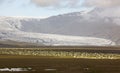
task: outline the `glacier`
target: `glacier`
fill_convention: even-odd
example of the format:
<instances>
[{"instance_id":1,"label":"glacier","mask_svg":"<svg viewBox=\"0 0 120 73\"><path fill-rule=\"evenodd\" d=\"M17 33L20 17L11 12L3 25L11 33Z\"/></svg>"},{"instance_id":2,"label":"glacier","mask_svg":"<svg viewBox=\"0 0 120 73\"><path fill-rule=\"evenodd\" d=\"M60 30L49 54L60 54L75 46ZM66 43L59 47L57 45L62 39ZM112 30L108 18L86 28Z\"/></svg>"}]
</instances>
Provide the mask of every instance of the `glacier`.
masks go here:
<instances>
[{"instance_id":1,"label":"glacier","mask_svg":"<svg viewBox=\"0 0 120 73\"><path fill-rule=\"evenodd\" d=\"M29 20L35 20L39 21L42 19L38 18L34 18L18 17L0 17L0 41L5 41L9 40L19 42L33 43L36 44L42 44L46 46L111 46L116 44L116 43L110 40L101 38L91 37L81 36L83 37L79 36L72 36L66 35L52 34L44 33L32 32L28 32L20 29L24 27L25 27L24 24L21 23L21 19L22 20L29 22ZM29 25L26 26L29 27ZM33 26L32 28L34 28Z\"/></svg>"}]
</instances>

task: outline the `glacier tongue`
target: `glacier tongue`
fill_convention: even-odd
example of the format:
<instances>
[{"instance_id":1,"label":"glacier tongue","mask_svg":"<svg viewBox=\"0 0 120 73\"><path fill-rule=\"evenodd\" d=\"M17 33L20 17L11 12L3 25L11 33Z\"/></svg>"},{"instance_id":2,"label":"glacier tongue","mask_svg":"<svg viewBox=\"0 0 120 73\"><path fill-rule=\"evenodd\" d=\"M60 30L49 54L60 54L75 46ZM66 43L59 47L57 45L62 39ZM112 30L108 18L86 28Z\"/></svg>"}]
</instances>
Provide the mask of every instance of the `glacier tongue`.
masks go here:
<instances>
[{"instance_id":1,"label":"glacier tongue","mask_svg":"<svg viewBox=\"0 0 120 73\"><path fill-rule=\"evenodd\" d=\"M26 32L18 31L15 31L11 32L7 32L6 34L2 35L2 39L6 40L10 40L19 42L23 42L32 43L41 44L41 43L47 46L102 46L115 45L115 43L109 40L99 38L89 37L85 37L71 36L57 35L49 34L35 33Z\"/></svg>"},{"instance_id":2,"label":"glacier tongue","mask_svg":"<svg viewBox=\"0 0 120 73\"><path fill-rule=\"evenodd\" d=\"M115 43L109 40L100 38L91 37L87 37L71 36L60 35L50 34L39 33L27 32L19 30L22 26L21 22L20 21L22 18L4 17L0 17L0 40L10 40L18 42L25 42L30 43L41 44L41 43L45 45L50 46L50 45L53 46L82 46L80 45L84 46L82 45L87 46L85 45L90 46L106 46L115 45Z\"/></svg>"}]
</instances>

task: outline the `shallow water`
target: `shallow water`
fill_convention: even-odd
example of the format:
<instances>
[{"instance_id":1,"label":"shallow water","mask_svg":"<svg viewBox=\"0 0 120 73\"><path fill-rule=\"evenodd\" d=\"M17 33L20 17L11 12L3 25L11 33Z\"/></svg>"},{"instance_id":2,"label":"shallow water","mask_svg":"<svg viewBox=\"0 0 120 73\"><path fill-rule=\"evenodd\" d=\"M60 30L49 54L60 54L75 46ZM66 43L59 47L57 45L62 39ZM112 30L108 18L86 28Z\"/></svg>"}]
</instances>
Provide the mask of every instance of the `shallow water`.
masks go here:
<instances>
[{"instance_id":1,"label":"shallow water","mask_svg":"<svg viewBox=\"0 0 120 73\"><path fill-rule=\"evenodd\" d=\"M0 68L0 72L20 72L31 71L33 69L31 68Z\"/></svg>"}]
</instances>

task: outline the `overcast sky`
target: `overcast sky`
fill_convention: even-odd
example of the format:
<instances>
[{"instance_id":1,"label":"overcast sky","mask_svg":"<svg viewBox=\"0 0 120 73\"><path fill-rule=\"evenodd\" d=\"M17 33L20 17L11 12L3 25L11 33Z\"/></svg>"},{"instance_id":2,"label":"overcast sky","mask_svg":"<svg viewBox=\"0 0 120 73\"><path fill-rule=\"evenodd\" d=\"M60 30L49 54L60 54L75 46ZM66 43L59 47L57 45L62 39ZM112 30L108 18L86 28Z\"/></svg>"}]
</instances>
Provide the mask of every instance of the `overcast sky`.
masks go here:
<instances>
[{"instance_id":1,"label":"overcast sky","mask_svg":"<svg viewBox=\"0 0 120 73\"><path fill-rule=\"evenodd\" d=\"M71 12L75 12L85 10L85 8L81 6L82 0L0 0L0 16L33 16L46 17L55 15L67 13Z\"/></svg>"},{"instance_id":2,"label":"overcast sky","mask_svg":"<svg viewBox=\"0 0 120 73\"><path fill-rule=\"evenodd\" d=\"M120 15L120 0L0 0L0 16L34 16L43 17L47 17L55 15L67 13L72 12L76 12L86 10L90 10L94 8L99 8L104 9L102 10L104 11L99 14L106 15L114 15L112 16L116 15L116 16Z\"/></svg>"}]
</instances>

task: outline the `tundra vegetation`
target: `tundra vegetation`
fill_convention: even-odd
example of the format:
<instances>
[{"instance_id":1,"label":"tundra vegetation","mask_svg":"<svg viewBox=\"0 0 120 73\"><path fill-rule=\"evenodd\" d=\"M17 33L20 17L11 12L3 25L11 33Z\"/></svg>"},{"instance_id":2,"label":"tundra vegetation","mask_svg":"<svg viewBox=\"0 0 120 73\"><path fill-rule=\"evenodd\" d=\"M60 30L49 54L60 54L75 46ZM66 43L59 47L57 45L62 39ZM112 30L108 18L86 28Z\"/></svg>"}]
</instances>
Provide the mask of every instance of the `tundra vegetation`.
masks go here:
<instances>
[{"instance_id":1,"label":"tundra vegetation","mask_svg":"<svg viewBox=\"0 0 120 73\"><path fill-rule=\"evenodd\" d=\"M13 72L19 69L22 69L22 71L16 73L119 73L120 73L120 53L119 55L120 50L116 48L94 48L86 47L88 48L72 47L43 47L39 48L0 48L0 73L3 73L3 71L5 71L4 73L11 73L11 71ZM25 70L25 71L23 70L24 68ZM13 70L14 68L15 70Z\"/></svg>"},{"instance_id":2,"label":"tundra vegetation","mask_svg":"<svg viewBox=\"0 0 120 73\"><path fill-rule=\"evenodd\" d=\"M56 50L58 49L50 49L46 48L48 49L43 48L45 49L37 48L1 48L0 50L0 54L2 55L6 55L4 54L9 55L25 55L38 56L51 57L66 58L81 58L96 59L120 59L120 55L119 52L115 53L111 50L111 52L107 52L101 51L100 53L100 50L97 50L97 53L96 50L90 50L86 51L88 50L73 49L68 49L70 50L64 49L59 50L61 49Z\"/></svg>"}]
</instances>

